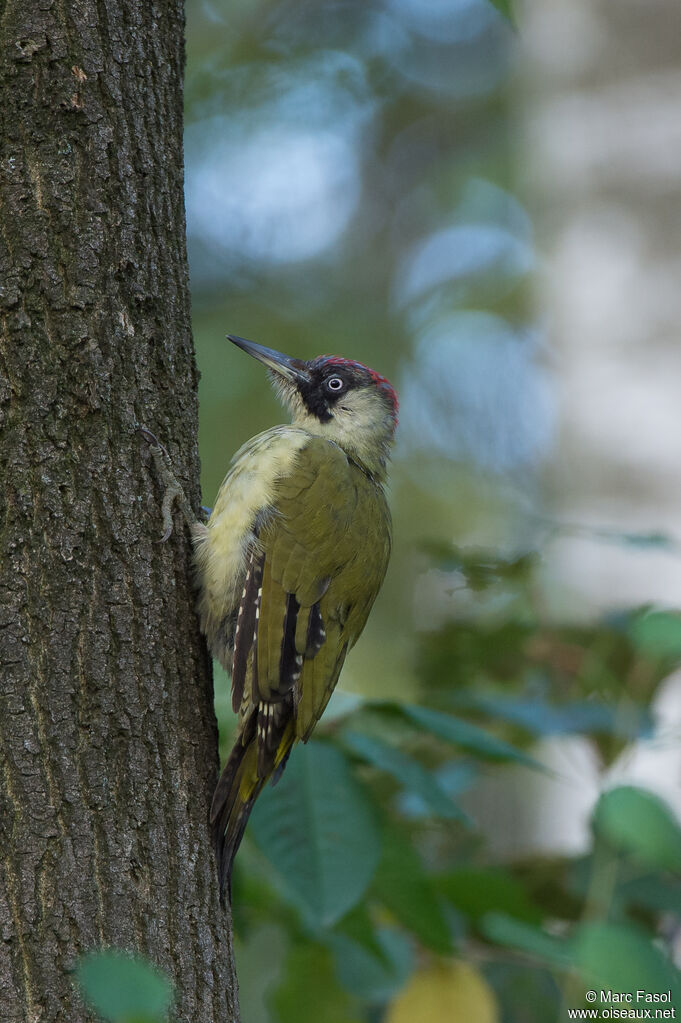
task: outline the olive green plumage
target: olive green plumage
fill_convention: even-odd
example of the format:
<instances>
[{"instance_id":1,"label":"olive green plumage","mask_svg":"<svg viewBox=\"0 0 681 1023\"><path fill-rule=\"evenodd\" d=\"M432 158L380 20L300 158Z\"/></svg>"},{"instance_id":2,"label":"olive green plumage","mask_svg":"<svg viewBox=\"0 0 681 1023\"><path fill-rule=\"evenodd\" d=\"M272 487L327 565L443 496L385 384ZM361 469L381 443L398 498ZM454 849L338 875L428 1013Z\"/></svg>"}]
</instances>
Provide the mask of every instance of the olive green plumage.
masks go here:
<instances>
[{"instance_id":1,"label":"olive green plumage","mask_svg":"<svg viewBox=\"0 0 681 1023\"><path fill-rule=\"evenodd\" d=\"M334 689L347 652L359 638L384 577L390 553L390 515L382 487L351 462L337 444L312 436L298 453L292 470L274 484L273 498L248 560L262 559L262 579L257 628L235 641L247 647L247 665L241 691L237 691L239 720L236 746L215 793L211 815L227 879L248 812L260 790L298 740L307 741ZM292 644L295 658L300 658L299 679L282 679L282 634L292 595L298 604ZM307 644L311 613L317 604L324 634L319 650ZM266 718L258 732L258 713L264 705L281 712L268 723Z\"/></svg>"},{"instance_id":2,"label":"olive green plumage","mask_svg":"<svg viewBox=\"0 0 681 1023\"><path fill-rule=\"evenodd\" d=\"M326 357L305 364L236 338L240 345L281 375L277 387L294 414L292 426L278 426L254 438L239 451L222 486L208 525L194 527L201 622L212 650L232 676L233 707L238 714L237 737L214 794L211 816L220 867L221 892L230 887L232 863L254 802L266 781L278 778L295 743L308 740L335 687L346 656L362 632L385 575L391 548L391 519L383 488L389 447L396 423L396 400L388 382L360 365Z\"/></svg>"}]
</instances>

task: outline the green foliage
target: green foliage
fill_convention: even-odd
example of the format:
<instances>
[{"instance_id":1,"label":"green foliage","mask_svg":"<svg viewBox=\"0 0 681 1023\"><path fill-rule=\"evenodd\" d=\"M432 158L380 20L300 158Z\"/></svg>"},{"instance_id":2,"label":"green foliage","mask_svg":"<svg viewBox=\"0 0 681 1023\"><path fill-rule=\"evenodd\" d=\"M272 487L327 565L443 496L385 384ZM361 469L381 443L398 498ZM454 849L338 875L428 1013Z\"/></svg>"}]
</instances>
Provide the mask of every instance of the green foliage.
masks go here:
<instances>
[{"instance_id":1,"label":"green foliage","mask_svg":"<svg viewBox=\"0 0 681 1023\"><path fill-rule=\"evenodd\" d=\"M606 793L600 798L594 813L594 827L598 836L603 838L618 852L631 857L644 867L681 871L681 829L668 808L662 801L645 790L623 785Z\"/></svg>"},{"instance_id":2,"label":"green foliage","mask_svg":"<svg viewBox=\"0 0 681 1023\"><path fill-rule=\"evenodd\" d=\"M635 992L638 988L648 992L663 993L671 989L673 1004L678 1006L681 993L681 974L651 940L649 935L629 926L615 925L602 921L583 923L578 930L574 940L574 964L586 982L595 987L621 992Z\"/></svg>"},{"instance_id":3,"label":"green foliage","mask_svg":"<svg viewBox=\"0 0 681 1023\"><path fill-rule=\"evenodd\" d=\"M354 777L347 761L339 750L327 744L311 742L294 751L279 783L262 794L253 813L250 831L263 853L271 862L279 878L291 896L318 925L329 926L339 919L360 900L371 880L380 855L380 838L375 819L375 812L363 788Z\"/></svg>"},{"instance_id":4,"label":"green foliage","mask_svg":"<svg viewBox=\"0 0 681 1023\"><path fill-rule=\"evenodd\" d=\"M431 880L423 868L419 855L410 842L394 828L386 831L384 838L382 859L372 887L373 894L393 916L426 947L437 953L444 954L452 951L452 938Z\"/></svg>"},{"instance_id":5,"label":"green foliage","mask_svg":"<svg viewBox=\"0 0 681 1023\"><path fill-rule=\"evenodd\" d=\"M450 623L422 638L421 670L434 705L354 697L318 728L324 738L296 751L277 787L264 793L256 808L245 849L257 847L259 876L251 882L237 870L237 927L248 939L249 923L278 921L289 936L289 950L271 1006L273 1023L303 1018L317 998L320 1018L350 1023L389 1003L397 1006L420 957L464 955L469 942L485 946L490 963L486 975L505 1009L504 1023L545 1023L566 999L578 1005L588 984L676 989L678 975L657 943L659 914L681 911L681 829L665 803L646 790L623 785L603 793L593 812L594 848L584 857L488 865L468 790L480 772L512 768L536 779L548 776L530 748L536 737L588 735L612 756L627 741L651 731L647 697L678 657L676 616L644 608L590 625L546 625L528 597L540 566L537 558L503 559L449 548L440 550L441 563L468 580L474 601L507 593L503 626L496 627L479 603L467 621ZM429 648L442 650L443 637L480 670L481 683L444 690L426 673L434 664ZM614 700L614 677L633 677L627 695ZM489 654L490 634L505 641ZM521 1008L530 998L535 1016Z\"/></svg>"},{"instance_id":6,"label":"green foliage","mask_svg":"<svg viewBox=\"0 0 681 1023\"><path fill-rule=\"evenodd\" d=\"M573 955L570 943L547 933L540 928L528 924L502 913L495 912L487 915L482 922L482 930L492 942L518 950L550 966L566 970L573 962Z\"/></svg>"},{"instance_id":7,"label":"green foliage","mask_svg":"<svg viewBox=\"0 0 681 1023\"><path fill-rule=\"evenodd\" d=\"M76 970L76 976L84 998L103 1019L112 1023L161 1023L165 1020L172 1001L172 986L166 977L144 960L113 950L108 950L90 954L81 959Z\"/></svg>"},{"instance_id":8,"label":"green foliage","mask_svg":"<svg viewBox=\"0 0 681 1023\"><path fill-rule=\"evenodd\" d=\"M340 986L334 971L332 954L319 945L310 943L292 948L285 966L285 980L273 993L271 1001L280 1023L360 1023L361 1018L357 1010L357 1006L350 994Z\"/></svg>"},{"instance_id":9,"label":"green foliage","mask_svg":"<svg viewBox=\"0 0 681 1023\"><path fill-rule=\"evenodd\" d=\"M524 885L509 873L499 869L465 866L437 876L435 880L436 889L449 900L458 912L466 916L472 925L478 925L488 913L497 912L527 923L539 924L542 918L541 909L532 902Z\"/></svg>"},{"instance_id":10,"label":"green foliage","mask_svg":"<svg viewBox=\"0 0 681 1023\"><path fill-rule=\"evenodd\" d=\"M343 744L362 759L390 775L406 790L419 795L431 813L444 818L467 820L466 816L448 795L434 773L426 768L415 759L382 741L380 738L347 730L343 736Z\"/></svg>"},{"instance_id":11,"label":"green foliage","mask_svg":"<svg viewBox=\"0 0 681 1023\"><path fill-rule=\"evenodd\" d=\"M500 914L490 914L485 923L485 931L491 940L515 949L566 975L579 973L583 986L626 993L641 989L651 992L663 993L672 990L672 1004L679 1005L681 996L681 973L650 939L649 934L628 924L615 924L604 921L591 921L580 924L569 937L559 938Z\"/></svg>"},{"instance_id":12,"label":"green foliage","mask_svg":"<svg viewBox=\"0 0 681 1023\"><path fill-rule=\"evenodd\" d=\"M384 1004L396 995L407 980L414 964L413 945L401 930L385 927L374 931L379 954L368 951L365 944L352 941L342 933L334 933L328 936L327 944L334 954L336 972L341 985L369 1005Z\"/></svg>"},{"instance_id":13,"label":"green foliage","mask_svg":"<svg viewBox=\"0 0 681 1023\"><path fill-rule=\"evenodd\" d=\"M513 23L513 0L473 0L468 4L388 4L214 0L188 4L188 172L210 208L198 231L188 202L195 333L202 375L200 434L205 502L210 504L234 449L282 416L256 365L228 358L222 337L228 329L302 357L337 351L376 367L396 383L402 402L399 448L390 483L396 540L386 584L340 680L354 695L338 716L330 706L309 747L295 751L278 786L262 792L236 863L233 906L241 956L258 984L265 928L277 930L264 978L274 986L267 1023L312 1020L357 1023L388 1019L403 992L432 993L441 964L444 996L455 986L457 957L477 963L496 998L502 1023L549 1023L583 999L588 964L612 983L663 981L670 914L681 914L677 822L653 794L624 787L605 794L578 843L548 854L529 847L521 856L505 847L505 786L526 795L522 818L531 832L538 787L565 782L560 770L538 770L546 746L586 764L585 790L596 792L600 775L641 737L653 734L651 704L661 683L681 661L681 618L674 609L633 606L596 614L559 589L542 560L545 542L566 536L616 546L626 555L678 558L679 543L652 528L640 532L558 523L542 514L534 452L513 461L525 429L543 446L532 389L542 369L523 373L516 356L529 368L537 330L531 299L532 229L514 189L519 166L505 119L513 34L491 8ZM321 187L322 225L354 193L357 204L333 241L308 258L272 252L280 235L295 242L315 216L309 180ZM292 142L299 138L310 153L320 141L338 179L324 192L324 161L309 164ZM224 757L233 725L225 677L216 682ZM266 1023L262 995L256 1007L244 1001L243 1019ZM196 166L217 148L219 158L196 175ZM259 233L264 235L263 256L247 250ZM239 178L225 179L230 166L249 170ZM295 181L276 175L278 158ZM517 403L522 419L506 415Z\"/></svg>"},{"instance_id":14,"label":"green foliage","mask_svg":"<svg viewBox=\"0 0 681 1023\"><path fill-rule=\"evenodd\" d=\"M520 763L530 767L539 768L537 761L505 742L469 723L447 714L421 707L407 706L402 709L406 715L429 732L481 758L496 761L510 761Z\"/></svg>"}]
</instances>

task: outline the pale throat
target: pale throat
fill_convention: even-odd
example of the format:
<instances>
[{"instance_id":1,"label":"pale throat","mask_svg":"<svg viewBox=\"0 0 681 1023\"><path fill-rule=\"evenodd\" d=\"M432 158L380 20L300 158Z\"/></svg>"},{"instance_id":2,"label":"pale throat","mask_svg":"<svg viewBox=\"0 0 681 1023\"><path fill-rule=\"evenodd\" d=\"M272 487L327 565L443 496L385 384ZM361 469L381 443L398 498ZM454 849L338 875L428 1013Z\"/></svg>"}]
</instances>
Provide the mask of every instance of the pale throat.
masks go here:
<instances>
[{"instance_id":1,"label":"pale throat","mask_svg":"<svg viewBox=\"0 0 681 1023\"><path fill-rule=\"evenodd\" d=\"M293 425L301 428L313 435L321 437L336 444L355 462L376 480L383 481L387 474L387 465L393 434L392 424L387 421L377 424L372 420L368 421L353 413L344 415L336 413L328 422L323 422L303 408L293 418Z\"/></svg>"}]
</instances>

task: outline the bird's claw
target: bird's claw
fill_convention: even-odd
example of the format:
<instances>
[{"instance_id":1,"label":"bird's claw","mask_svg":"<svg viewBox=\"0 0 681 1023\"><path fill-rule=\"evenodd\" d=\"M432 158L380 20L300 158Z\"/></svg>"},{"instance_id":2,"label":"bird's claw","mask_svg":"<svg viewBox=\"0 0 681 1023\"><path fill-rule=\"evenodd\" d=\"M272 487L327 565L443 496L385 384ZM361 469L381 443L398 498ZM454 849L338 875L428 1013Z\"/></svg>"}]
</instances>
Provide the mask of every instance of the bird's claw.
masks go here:
<instances>
[{"instance_id":1,"label":"bird's claw","mask_svg":"<svg viewBox=\"0 0 681 1023\"><path fill-rule=\"evenodd\" d=\"M191 507L182 487L174 475L170 456L166 448L148 428L138 424L137 430L150 446L152 456L165 489L161 509L164 531L159 542L166 543L172 535L174 528L172 513L174 503L177 502L188 525L193 526L195 519Z\"/></svg>"},{"instance_id":2,"label":"bird's claw","mask_svg":"<svg viewBox=\"0 0 681 1023\"><path fill-rule=\"evenodd\" d=\"M168 452L164 445L161 443L152 431L142 425L138 424L136 428L138 432L139 432L151 447L160 449L168 459L170 457Z\"/></svg>"}]
</instances>

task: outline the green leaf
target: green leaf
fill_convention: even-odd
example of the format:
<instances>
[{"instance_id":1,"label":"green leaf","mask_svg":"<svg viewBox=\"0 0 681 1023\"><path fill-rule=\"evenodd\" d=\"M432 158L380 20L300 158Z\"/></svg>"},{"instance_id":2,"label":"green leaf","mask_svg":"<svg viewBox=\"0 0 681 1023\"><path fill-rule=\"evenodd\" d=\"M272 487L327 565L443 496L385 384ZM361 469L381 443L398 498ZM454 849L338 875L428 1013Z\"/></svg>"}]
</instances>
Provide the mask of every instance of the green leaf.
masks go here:
<instances>
[{"instance_id":1,"label":"green leaf","mask_svg":"<svg viewBox=\"0 0 681 1023\"><path fill-rule=\"evenodd\" d=\"M81 959L76 969L76 976L85 999L104 1019L113 1023L155 1023L164 1019L172 1001L173 995L172 986L168 978L142 959L118 951L103 951L90 954Z\"/></svg>"},{"instance_id":2,"label":"green leaf","mask_svg":"<svg viewBox=\"0 0 681 1023\"><path fill-rule=\"evenodd\" d=\"M574 963L588 982L600 988L621 992L628 992L640 989L650 992L665 992L672 989L672 1004L676 1004L681 990L679 972L645 933L632 927L601 922L594 922L581 925L574 939Z\"/></svg>"},{"instance_id":3,"label":"green leaf","mask_svg":"<svg viewBox=\"0 0 681 1023\"><path fill-rule=\"evenodd\" d=\"M537 735L561 735L579 733L598 733L622 735L628 738L650 733L653 727L648 709L614 703L605 703L592 700L553 706L540 696L530 700L470 694L466 694L456 699L457 708L472 709L483 712L493 718L502 719L517 725Z\"/></svg>"},{"instance_id":4,"label":"green leaf","mask_svg":"<svg viewBox=\"0 0 681 1023\"><path fill-rule=\"evenodd\" d=\"M384 960L384 954L382 946L379 942L366 903L360 903L341 919L335 927L335 932L342 935L363 948L374 958L380 960Z\"/></svg>"},{"instance_id":5,"label":"green leaf","mask_svg":"<svg viewBox=\"0 0 681 1023\"><path fill-rule=\"evenodd\" d=\"M482 931L492 941L498 944L514 948L539 959L548 965L560 968L567 968L572 964L573 953L571 944L568 940L557 938L535 927L502 913L488 913L482 920Z\"/></svg>"},{"instance_id":6,"label":"green leaf","mask_svg":"<svg viewBox=\"0 0 681 1023\"><path fill-rule=\"evenodd\" d=\"M681 884L676 877L654 873L622 882L617 886L616 897L625 905L633 904L664 913L668 913L681 917Z\"/></svg>"},{"instance_id":7,"label":"green leaf","mask_svg":"<svg viewBox=\"0 0 681 1023\"><path fill-rule=\"evenodd\" d=\"M462 913L475 923L486 914L495 911L534 924L539 924L542 918L542 914L538 907L532 904L522 884L512 876L499 870L488 868L477 869L472 867L455 870L437 877L434 881L436 888Z\"/></svg>"},{"instance_id":8,"label":"green leaf","mask_svg":"<svg viewBox=\"0 0 681 1023\"><path fill-rule=\"evenodd\" d=\"M676 1004L681 988L681 974L657 947L649 936L633 927L602 922L585 923L578 927L570 939L561 939L501 914L489 914L483 921L483 929L488 938L500 944L512 947L541 960L558 971L578 969L588 987L623 992L641 989L651 992L672 992L672 1004Z\"/></svg>"},{"instance_id":9,"label":"green leaf","mask_svg":"<svg viewBox=\"0 0 681 1023\"><path fill-rule=\"evenodd\" d=\"M253 812L250 833L275 869L290 897L319 925L331 925L356 905L368 887L380 857L380 837L375 811L364 790L353 777L346 759L338 749L323 743L312 742L296 748L276 789L268 788L262 793Z\"/></svg>"},{"instance_id":10,"label":"green leaf","mask_svg":"<svg viewBox=\"0 0 681 1023\"><path fill-rule=\"evenodd\" d=\"M594 811L593 824L597 834L605 839L616 850L631 857L644 866L672 870L681 868L681 830L672 813L663 801L648 791L631 786L622 786L604 793L599 800Z\"/></svg>"},{"instance_id":11,"label":"green leaf","mask_svg":"<svg viewBox=\"0 0 681 1023\"><path fill-rule=\"evenodd\" d=\"M391 775L406 789L419 795L433 814L448 819L467 819L466 815L460 810L441 786L435 776L417 761L379 739L355 732L346 732L343 737L343 742L356 754L379 769Z\"/></svg>"},{"instance_id":12,"label":"green leaf","mask_svg":"<svg viewBox=\"0 0 681 1023\"><path fill-rule=\"evenodd\" d=\"M275 1018L281 1023L360 1023L360 1015L352 998L340 985L335 974L331 952L317 944L295 945L286 961L284 969L284 980L273 993L269 1000L276 1013Z\"/></svg>"},{"instance_id":13,"label":"green leaf","mask_svg":"<svg viewBox=\"0 0 681 1023\"><path fill-rule=\"evenodd\" d=\"M413 944L405 934L393 929L384 928L377 932L381 953L379 958L368 952L365 947L352 940L344 934L330 933L325 941L334 953L338 978L343 986L358 997L371 1003L385 1004L406 982L413 966Z\"/></svg>"},{"instance_id":14,"label":"green leaf","mask_svg":"<svg viewBox=\"0 0 681 1023\"><path fill-rule=\"evenodd\" d=\"M539 762L515 747L499 739L480 728L453 716L427 708L408 705L404 705L400 708L404 714L435 735L485 759L500 761L512 761L541 770L546 770Z\"/></svg>"},{"instance_id":15,"label":"green leaf","mask_svg":"<svg viewBox=\"0 0 681 1023\"><path fill-rule=\"evenodd\" d=\"M440 954L447 954L451 952L452 945L450 932L433 887L423 868L416 850L397 830L389 829L384 836L383 853L371 890L397 920L420 940L422 944Z\"/></svg>"}]
</instances>

